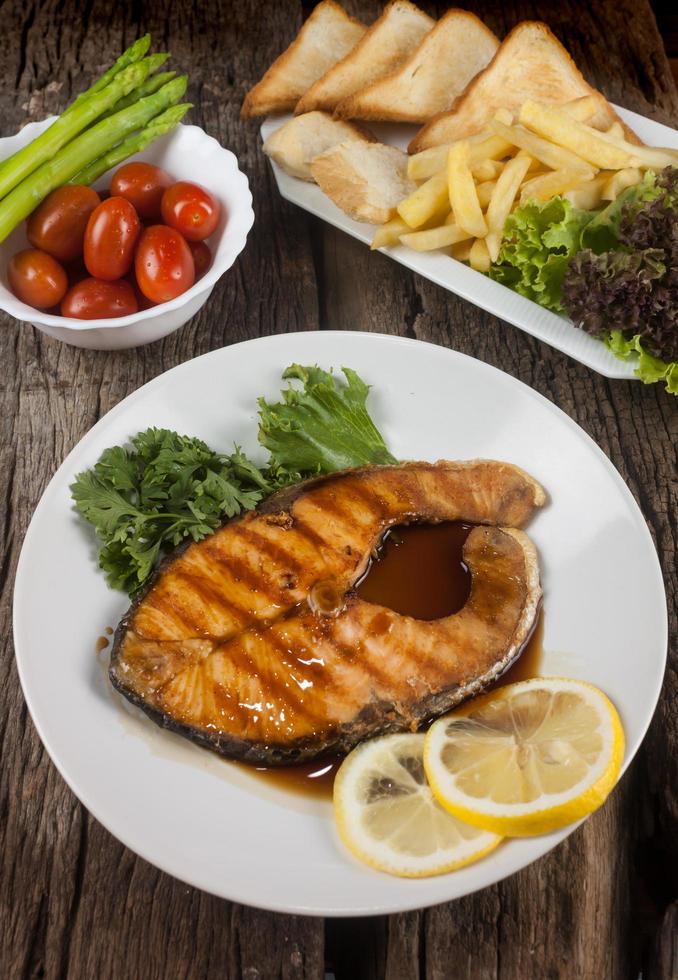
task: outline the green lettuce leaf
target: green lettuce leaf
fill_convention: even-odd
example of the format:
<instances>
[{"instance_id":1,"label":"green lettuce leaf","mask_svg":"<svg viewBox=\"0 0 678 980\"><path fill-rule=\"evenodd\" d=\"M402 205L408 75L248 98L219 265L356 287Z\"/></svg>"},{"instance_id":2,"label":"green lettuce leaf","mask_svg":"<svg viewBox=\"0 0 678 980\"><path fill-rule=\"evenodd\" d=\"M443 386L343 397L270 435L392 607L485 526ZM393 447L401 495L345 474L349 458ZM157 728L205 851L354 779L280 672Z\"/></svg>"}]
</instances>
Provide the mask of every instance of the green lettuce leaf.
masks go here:
<instances>
[{"instance_id":1,"label":"green lettuce leaf","mask_svg":"<svg viewBox=\"0 0 678 980\"><path fill-rule=\"evenodd\" d=\"M503 241L498 260L490 269L490 277L541 305L558 313L563 312L561 297L562 285L569 259L581 248L582 233L594 215L590 212L574 208L569 201L561 197L555 197L546 202L529 201L511 214L505 224Z\"/></svg>"},{"instance_id":2,"label":"green lettuce leaf","mask_svg":"<svg viewBox=\"0 0 678 980\"><path fill-rule=\"evenodd\" d=\"M660 195L661 191L656 182L656 174L648 169L640 183L629 187L601 211L597 213L584 229L581 238L581 247L590 249L597 254L619 248L619 232L624 206L628 204L631 213L641 207L643 203L654 199Z\"/></svg>"},{"instance_id":3,"label":"green lettuce leaf","mask_svg":"<svg viewBox=\"0 0 678 980\"><path fill-rule=\"evenodd\" d=\"M638 355L638 364L635 373L646 385L664 381L666 385L666 390L671 394L678 394L678 361L667 363L655 357L646 351L642 345L640 335L636 335L629 339L624 338L623 333L618 330L613 330L604 342L613 353L622 360L627 360Z\"/></svg>"},{"instance_id":4,"label":"green lettuce leaf","mask_svg":"<svg viewBox=\"0 0 678 980\"><path fill-rule=\"evenodd\" d=\"M366 402L370 389L355 372L348 368L342 368L346 381L342 382L334 375L319 368L294 364L286 369L282 378L301 381L302 388L289 387L282 392L282 401L270 404L263 398L259 399L260 417L259 441L270 453L277 471L291 474L328 473L351 467L369 464L386 464L396 462L367 411Z\"/></svg>"}]
</instances>

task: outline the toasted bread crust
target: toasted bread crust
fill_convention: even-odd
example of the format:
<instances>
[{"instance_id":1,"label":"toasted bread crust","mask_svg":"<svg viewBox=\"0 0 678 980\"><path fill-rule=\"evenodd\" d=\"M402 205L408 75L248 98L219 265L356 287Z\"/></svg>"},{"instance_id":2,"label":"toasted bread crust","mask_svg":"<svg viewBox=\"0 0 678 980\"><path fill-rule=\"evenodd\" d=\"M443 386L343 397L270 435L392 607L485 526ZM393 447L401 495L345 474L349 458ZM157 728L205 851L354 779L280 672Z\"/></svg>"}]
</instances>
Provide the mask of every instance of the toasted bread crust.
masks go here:
<instances>
[{"instance_id":1,"label":"toasted bread crust","mask_svg":"<svg viewBox=\"0 0 678 980\"><path fill-rule=\"evenodd\" d=\"M311 83L324 74L331 65L346 55L367 31L367 27L360 21L348 15L341 5L333 0L323 0L306 20L295 38L287 48L271 65L260 80L247 94L241 109L241 118L245 119L269 114L291 111L295 106L299 98L308 87L309 81L300 79L296 87L285 81L285 73L294 69L296 59L302 61L307 57L305 49L311 45L315 49L319 67ZM336 58L331 55L323 56L309 38L315 27L326 17L333 17L336 28Z\"/></svg>"},{"instance_id":2,"label":"toasted bread crust","mask_svg":"<svg viewBox=\"0 0 678 980\"><path fill-rule=\"evenodd\" d=\"M356 140L364 142L375 142L376 138L367 128L350 122L336 119L327 113L317 110L300 116L295 116L270 135L263 146L264 152L289 175L311 182L314 180L310 166L313 159L320 154L345 141Z\"/></svg>"},{"instance_id":3,"label":"toasted bread crust","mask_svg":"<svg viewBox=\"0 0 678 980\"><path fill-rule=\"evenodd\" d=\"M524 21L517 25L507 36L486 68L477 75L454 102L450 110L437 114L417 133L408 148L410 153L416 153L429 147L464 138L480 131L499 104L512 108L511 89L507 89L504 77L505 60L515 58L517 47L525 34L541 35L561 58L562 97L554 99L547 96L539 80L535 81L532 98L558 104L579 96L593 95L601 106L593 124L603 129L616 121L621 122L628 138L638 143L637 137L621 120L602 94L586 81L568 52L546 24L536 21ZM498 97L491 97L494 85L501 90ZM520 102L526 97L523 92Z\"/></svg>"},{"instance_id":4,"label":"toasted bread crust","mask_svg":"<svg viewBox=\"0 0 678 980\"><path fill-rule=\"evenodd\" d=\"M472 12L452 7L439 21L405 62L401 66L382 78L376 80L340 102L335 111L336 116L346 119L360 119L366 121L388 121L410 123L425 123L440 112L448 111L450 106L475 74L467 77L457 89L451 91L444 104L431 105L430 93L423 93L419 106L408 105L407 95L412 102L411 89L416 86L414 72L429 54L429 50L439 44L437 37L448 30L451 23L465 21L469 28L478 31L496 51L500 43L495 34ZM488 48L488 57L478 64L478 72L487 65L492 56ZM454 58L454 51L445 51L445 58ZM433 55L441 58L441 51ZM428 95L428 106L423 105ZM407 97L401 98L401 91Z\"/></svg>"},{"instance_id":5,"label":"toasted bread crust","mask_svg":"<svg viewBox=\"0 0 678 980\"><path fill-rule=\"evenodd\" d=\"M351 67L351 62L356 61L362 57L366 49L382 31L392 15L396 12L395 8L405 9L421 18L423 25L430 31L436 22L408 0L392 0L384 9L381 15L371 26L350 52L335 64L305 92L297 104L294 114L300 114L316 109L333 111L340 100L327 92L328 85L332 84L339 79L342 72Z\"/></svg>"},{"instance_id":6,"label":"toasted bread crust","mask_svg":"<svg viewBox=\"0 0 678 980\"><path fill-rule=\"evenodd\" d=\"M315 158L311 164L311 171L314 179L321 189L338 207L355 220L375 224L383 224L391 218L399 201L413 191L416 185L406 177L406 154L396 148L378 143L372 144L349 142L340 144Z\"/></svg>"}]
</instances>

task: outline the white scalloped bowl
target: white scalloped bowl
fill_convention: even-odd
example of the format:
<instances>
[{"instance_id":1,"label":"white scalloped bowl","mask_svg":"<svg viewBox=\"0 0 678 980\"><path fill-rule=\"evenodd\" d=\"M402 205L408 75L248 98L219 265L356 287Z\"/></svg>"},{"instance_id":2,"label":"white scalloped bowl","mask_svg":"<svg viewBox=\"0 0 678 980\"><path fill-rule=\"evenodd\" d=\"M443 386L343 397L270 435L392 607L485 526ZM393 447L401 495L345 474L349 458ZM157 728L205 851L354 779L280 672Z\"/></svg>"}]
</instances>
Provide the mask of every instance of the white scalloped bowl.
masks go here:
<instances>
[{"instance_id":1,"label":"white scalloped bowl","mask_svg":"<svg viewBox=\"0 0 678 980\"><path fill-rule=\"evenodd\" d=\"M104 350L131 348L155 341L175 331L195 315L208 299L216 282L232 265L245 246L247 235L253 224L252 198L247 178L239 169L236 156L197 126L180 124L173 132L159 139L132 159L145 161L161 166L178 180L192 180L204 186L219 199L223 209L219 225L208 241L213 257L212 265L204 277L183 294L171 301L126 317L91 320L79 320L42 312L18 300L8 287L7 270L11 255L28 246L24 222L0 246L0 308L18 320L30 323L43 332L73 346ZM28 124L15 136L0 139L0 161L28 143L53 122L54 116L43 121ZM94 184L97 189L108 187L110 172Z\"/></svg>"}]
</instances>

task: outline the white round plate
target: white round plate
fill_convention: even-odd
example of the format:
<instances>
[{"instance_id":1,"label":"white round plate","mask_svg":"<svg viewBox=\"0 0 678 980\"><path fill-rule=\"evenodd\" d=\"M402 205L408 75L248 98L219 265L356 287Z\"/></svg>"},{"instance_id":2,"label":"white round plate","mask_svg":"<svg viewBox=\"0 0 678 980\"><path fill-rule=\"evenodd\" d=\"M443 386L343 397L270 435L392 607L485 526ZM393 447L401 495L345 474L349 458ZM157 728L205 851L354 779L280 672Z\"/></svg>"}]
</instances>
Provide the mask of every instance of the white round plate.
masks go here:
<instances>
[{"instance_id":1,"label":"white round plate","mask_svg":"<svg viewBox=\"0 0 678 980\"><path fill-rule=\"evenodd\" d=\"M545 599L544 674L583 678L601 687L619 708L627 738L625 766L635 754L651 719L663 678L667 641L666 601L659 565L645 521L625 483L602 452L582 430L551 403L511 377L467 356L429 344L372 334L317 332L269 337L218 350L177 367L142 387L107 414L71 452L45 491L28 530L17 572L14 607L16 655L25 696L38 732L61 774L81 801L108 830L142 857L183 881L229 899L282 912L322 915L356 915L397 912L447 901L492 884L542 856L563 839L572 828L535 838L507 841L480 862L448 875L420 880L404 880L376 872L352 859L337 839L330 802L297 796L156 726L112 690L94 645L107 626L114 626L127 607L126 596L109 590L96 566L93 536L72 509L68 488L76 473L94 464L100 453L152 424L199 436L216 449L228 450L234 441L256 454L256 397L278 395L282 370L292 362L356 369L373 387L368 404L393 453L400 458L497 458L524 467L546 487L551 501L528 529L540 552Z\"/></svg>"}]
</instances>

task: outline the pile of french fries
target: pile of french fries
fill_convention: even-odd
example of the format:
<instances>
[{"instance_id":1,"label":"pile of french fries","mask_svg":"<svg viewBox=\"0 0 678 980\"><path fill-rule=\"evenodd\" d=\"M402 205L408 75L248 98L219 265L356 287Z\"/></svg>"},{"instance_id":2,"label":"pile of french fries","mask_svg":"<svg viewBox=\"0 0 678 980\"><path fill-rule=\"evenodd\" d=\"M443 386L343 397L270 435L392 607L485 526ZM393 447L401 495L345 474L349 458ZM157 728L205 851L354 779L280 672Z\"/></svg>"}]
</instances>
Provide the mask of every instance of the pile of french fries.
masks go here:
<instances>
[{"instance_id":1,"label":"pile of french fries","mask_svg":"<svg viewBox=\"0 0 678 980\"><path fill-rule=\"evenodd\" d=\"M616 199L623 190L641 181L644 171L678 164L678 151L639 146L626 140L623 128L617 121L604 133L585 124L596 113L596 100L588 95L556 108L527 100L516 115L502 108L481 133L452 144L430 148L408 158L408 176L420 186L397 206L397 216L377 229L371 248L401 243L418 251L441 250L485 273L499 256L505 221L514 209L529 200L544 201L561 194L579 208L594 209Z\"/></svg>"}]
</instances>

